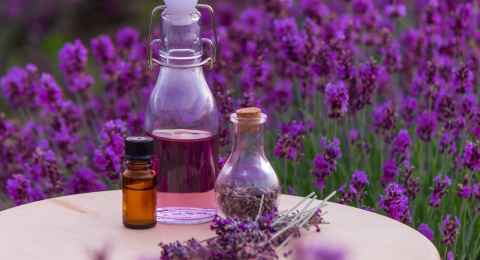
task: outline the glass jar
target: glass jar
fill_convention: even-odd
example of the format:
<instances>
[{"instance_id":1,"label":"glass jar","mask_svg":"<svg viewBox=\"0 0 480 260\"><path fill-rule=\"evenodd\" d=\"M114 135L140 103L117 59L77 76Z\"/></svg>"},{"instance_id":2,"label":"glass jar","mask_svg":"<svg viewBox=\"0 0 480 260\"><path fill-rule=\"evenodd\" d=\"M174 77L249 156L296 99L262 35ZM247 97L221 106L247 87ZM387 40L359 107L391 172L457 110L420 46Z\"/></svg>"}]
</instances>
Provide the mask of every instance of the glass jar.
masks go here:
<instances>
[{"instance_id":1,"label":"glass jar","mask_svg":"<svg viewBox=\"0 0 480 260\"><path fill-rule=\"evenodd\" d=\"M217 139L219 124L219 114L214 97L206 81L202 66L209 61L213 61L213 57L203 58L203 42L213 44L211 40L200 38L200 20L201 16L195 1L166 1L167 5L155 8L153 14L161 10L162 26L161 38L152 40L152 44L159 44L159 61L150 57L150 61L160 66L158 79L149 99L145 121L145 130L155 141L155 152L153 156L153 167L157 174L157 218L159 223L192 224L210 221L216 213L214 186L218 170Z\"/></svg>"},{"instance_id":2,"label":"glass jar","mask_svg":"<svg viewBox=\"0 0 480 260\"><path fill-rule=\"evenodd\" d=\"M222 212L228 217L249 218L253 219L261 212L263 214L276 211L277 207L277 199L280 192L280 186L279 181L275 172L267 158L264 151L264 127L267 117L259 108L252 107L237 110L236 113L232 114L230 119L234 127L234 140L233 151L225 163L216 181L215 188L217 203Z\"/></svg>"}]
</instances>

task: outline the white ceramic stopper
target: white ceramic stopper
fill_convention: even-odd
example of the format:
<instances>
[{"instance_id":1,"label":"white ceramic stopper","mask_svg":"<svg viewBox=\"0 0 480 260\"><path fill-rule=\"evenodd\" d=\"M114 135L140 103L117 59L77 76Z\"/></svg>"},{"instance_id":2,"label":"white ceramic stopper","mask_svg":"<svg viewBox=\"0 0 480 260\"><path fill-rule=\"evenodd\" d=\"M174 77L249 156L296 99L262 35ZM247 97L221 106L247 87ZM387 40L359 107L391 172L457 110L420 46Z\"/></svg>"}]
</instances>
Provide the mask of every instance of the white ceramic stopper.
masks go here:
<instances>
[{"instance_id":1,"label":"white ceramic stopper","mask_svg":"<svg viewBox=\"0 0 480 260\"><path fill-rule=\"evenodd\" d=\"M198 2L198 0L165 0L165 2L167 9L168 13L174 15L188 15L193 13Z\"/></svg>"}]
</instances>

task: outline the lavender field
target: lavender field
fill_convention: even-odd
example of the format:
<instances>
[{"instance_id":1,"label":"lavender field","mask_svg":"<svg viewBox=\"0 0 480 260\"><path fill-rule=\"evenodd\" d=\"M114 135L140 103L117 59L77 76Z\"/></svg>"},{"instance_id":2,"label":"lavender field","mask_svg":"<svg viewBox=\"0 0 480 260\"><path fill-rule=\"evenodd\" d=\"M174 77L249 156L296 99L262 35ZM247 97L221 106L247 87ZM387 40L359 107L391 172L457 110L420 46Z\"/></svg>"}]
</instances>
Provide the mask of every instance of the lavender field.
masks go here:
<instances>
[{"instance_id":1,"label":"lavender field","mask_svg":"<svg viewBox=\"0 0 480 260\"><path fill-rule=\"evenodd\" d=\"M213 69L206 72L224 121L220 132L222 163L230 150L229 114L239 107L260 106L268 116L267 152L282 183L284 193L305 195L315 190L322 197L337 189L338 193L334 201L383 214L417 229L435 244L444 259L480 259L480 107L478 96L480 81L480 1L428 0L408 1L370 0L332 1L310 0L265 0L239 6L227 1L216 1L219 45L217 63ZM132 134L142 134L145 105L159 72L147 69L145 30L149 13L144 11L144 26L119 27L116 32L64 42L48 65L23 63L6 66L0 80L0 188L0 209L61 195L119 188L119 173L123 170L123 137Z\"/></svg>"}]
</instances>

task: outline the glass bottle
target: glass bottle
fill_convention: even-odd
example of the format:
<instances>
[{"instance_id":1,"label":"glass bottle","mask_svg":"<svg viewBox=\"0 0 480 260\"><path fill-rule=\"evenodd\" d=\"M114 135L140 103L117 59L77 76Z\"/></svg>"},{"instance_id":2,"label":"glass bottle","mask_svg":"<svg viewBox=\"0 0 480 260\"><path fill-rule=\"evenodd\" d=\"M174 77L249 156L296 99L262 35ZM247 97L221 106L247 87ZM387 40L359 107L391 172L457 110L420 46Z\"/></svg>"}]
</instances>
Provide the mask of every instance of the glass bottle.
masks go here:
<instances>
[{"instance_id":1,"label":"glass bottle","mask_svg":"<svg viewBox=\"0 0 480 260\"><path fill-rule=\"evenodd\" d=\"M156 84L150 96L145 121L145 128L148 134L155 139L155 153L153 158L154 168L157 173L157 221L163 223L188 224L207 222L211 220L216 213L215 197L213 189L218 169L217 138L219 123L219 115L213 95L206 81L203 71L203 65L213 62L213 57L203 58L203 44L207 43L214 50L214 41L200 37L200 13L197 8L202 7L212 11L211 7L204 5L197 5L197 0L166 0L166 6L160 6L154 9L153 14L161 10L162 26L161 38L153 40L152 44L160 44L159 61L150 57L150 60L161 67Z\"/></svg>"},{"instance_id":2,"label":"glass bottle","mask_svg":"<svg viewBox=\"0 0 480 260\"><path fill-rule=\"evenodd\" d=\"M153 139L149 137L127 137L125 141L125 147L126 169L122 174L122 201L123 205L122 209L124 226L136 229L143 229L155 226L156 222L156 201L155 178L155 173L151 167L151 157L153 153Z\"/></svg>"},{"instance_id":3,"label":"glass bottle","mask_svg":"<svg viewBox=\"0 0 480 260\"><path fill-rule=\"evenodd\" d=\"M218 206L226 216L230 217L249 218L255 218L259 213L261 209L261 214L276 211L277 207L277 200L280 190L280 185L276 174L270 163L266 157L264 150L264 127L267 117L259 108L252 107L237 110L231 117L231 122L233 123L235 136L234 140L233 151L225 163L216 181L215 188Z\"/></svg>"}]
</instances>

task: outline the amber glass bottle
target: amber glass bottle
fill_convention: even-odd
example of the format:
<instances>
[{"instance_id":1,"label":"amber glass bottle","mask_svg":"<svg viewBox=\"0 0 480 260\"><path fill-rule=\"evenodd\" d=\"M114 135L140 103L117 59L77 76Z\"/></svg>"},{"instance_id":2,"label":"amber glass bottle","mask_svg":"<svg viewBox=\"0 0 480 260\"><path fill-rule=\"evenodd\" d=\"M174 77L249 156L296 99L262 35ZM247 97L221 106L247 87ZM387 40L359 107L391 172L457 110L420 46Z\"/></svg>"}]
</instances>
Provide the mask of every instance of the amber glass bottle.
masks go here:
<instances>
[{"instance_id":1,"label":"amber glass bottle","mask_svg":"<svg viewBox=\"0 0 480 260\"><path fill-rule=\"evenodd\" d=\"M125 156L127 169L123 172L122 177L123 209L123 222L125 227L136 229L144 229L152 227L156 225L156 203L155 172L152 168L151 159L154 150L153 139L149 137L127 137L125 141Z\"/></svg>"}]
</instances>

